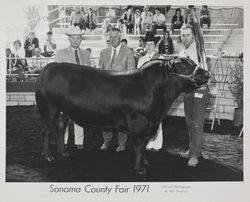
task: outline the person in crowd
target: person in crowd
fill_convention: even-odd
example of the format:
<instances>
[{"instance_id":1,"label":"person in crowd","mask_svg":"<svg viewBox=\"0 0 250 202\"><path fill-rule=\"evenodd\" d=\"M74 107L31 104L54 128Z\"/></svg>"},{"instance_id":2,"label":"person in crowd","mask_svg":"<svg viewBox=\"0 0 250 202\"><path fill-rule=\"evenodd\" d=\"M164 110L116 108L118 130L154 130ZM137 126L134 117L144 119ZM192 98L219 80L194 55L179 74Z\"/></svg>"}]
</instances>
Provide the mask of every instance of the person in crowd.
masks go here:
<instances>
[{"instance_id":1,"label":"person in crowd","mask_svg":"<svg viewBox=\"0 0 250 202\"><path fill-rule=\"evenodd\" d=\"M39 74L44 67L46 66L47 62L45 59L45 58L41 53L41 49L39 48L35 48L35 54L32 58L32 59L29 60L28 65L29 72L33 74Z\"/></svg>"},{"instance_id":2,"label":"person in crowd","mask_svg":"<svg viewBox=\"0 0 250 202\"><path fill-rule=\"evenodd\" d=\"M145 37L144 39L146 50L146 55L142 56L139 60L137 66L137 68L141 68L145 62L149 61L153 59L157 59L158 58L163 59L165 58L156 53L156 45L160 39L160 37L155 37L153 33L154 32L147 32ZM150 140L146 147L147 150L157 151L161 149L162 148L163 140L162 123L161 123L157 132L155 136L151 139Z\"/></svg>"},{"instance_id":3,"label":"person in crowd","mask_svg":"<svg viewBox=\"0 0 250 202\"><path fill-rule=\"evenodd\" d=\"M165 54L170 55L174 53L174 50L173 41L170 36L170 32L168 31L164 33L163 37L160 41L159 46L159 54Z\"/></svg>"},{"instance_id":4,"label":"person in crowd","mask_svg":"<svg viewBox=\"0 0 250 202\"><path fill-rule=\"evenodd\" d=\"M129 34L131 34L133 32L134 24L134 17L132 12L133 8L132 6L127 6L126 11L122 14L121 19L123 19L124 23L125 23Z\"/></svg>"},{"instance_id":5,"label":"person in crowd","mask_svg":"<svg viewBox=\"0 0 250 202\"><path fill-rule=\"evenodd\" d=\"M139 68L146 62L152 59L156 59L160 57L160 55L156 53L156 46L159 41L160 41L160 37L155 37L153 32L147 32L144 39L143 37L142 39L145 44L145 55L139 59L137 66L137 68Z\"/></svg>"},{"instance_id":6,"label":"person in crowd","mask_svg":"<svg viewBox=\"0 0 250 202\"><path fill-rule=\"evenodd\" d=\"M85 22L84 13L82 12L80 7L78 6L75 7L75 12L72 12L70 19L71 19L71 25L76 26L77 26L82 30L86 30L86 26Z\"/></svg>"},{"instance_id":7,"label":"person in crowd","mask_svg":"<svg viewBox=\"0 0 250 202\"><path fill-rule=\"evenodd\" d=\"M126 38L127 32L127 28L125 24L123 19L122 18L118 20L118 28L120 29L122 36L122 38Z\"/></svg>"},{"instance_id":8,"label":"person in crowd","mask_svg":"<svg viewBox=\"0 0 250 202\"><path fill-rule=\"evenodd\" d=\"M24 49L21 48L21 41L19 40L15 40L13 44L14 46L12 50L12 52L16 58L17 57L24 58L25 57L25 53Z\"/></svg>"},{"instance_id":9,"label":"person in crowd","mask_svg":"<svg viewBox=\"0 0 250 202\"><path fill-rule=\"evenodd\" d=\"M186 15L185 22L186 24L190 24L190 23L192 20L193 16L196 11L196 7L195 9L194 5L189 5L187 9L186 10Z\"/></svg>"},{"instance_id":10,"label":"person in crowd","mask_svg":"<svg viewBox=\"0 0 250 202\"><path fill-rule=\"evenodd\" d=\"M144 51L145 49L145 44L144 39L141 35L139 41L139 47L141 47Z\"/></svg>"},{"instance_id":11,"label":"person in crowd","mask_svg":"<svg viewBox=\"0 0 250 202\"><path fill-rule=\"evenodd\" d=\"M101 50L99 62L99 68L105 70L124 71L132 69L135 69L135 62L133 54L133 52L129 49L121 44L121 31L117 28L113 28L109 33L109 37L111 45L111 47L106 48L102 50ZM127 135L121 132L118 132L118 143L119 145L116 150L118 152L124 151L126 149ZM107 150L113 135L112 132L103 131L104 144L101 146L101 150Z\"/></svg>"},{"instance_id":12,"label":"person in crowd","mask_svg":"<svg viewBox=\"0 0 250 202\"><path fill-rule=\"evenodd\" d=\"M189 135L189 139L190 143L189 146L189 150L184 153L179 154L185 158L189 158L188 165L194 167L199 163L198 159L201 155L204 159L208 157L202 153L203 145L204 147L203 129L205 112L209 102L209 90L207 85L204 85L199 88L191 92L184 95L184 105L185 117ZM183 49L180 51L179 56L182 57L187 57L193 60L197 64L199 64L198 55L196 47L196 41L194 40L194 36L193 31L191 26L187 24L181 28L181 37L183 45ZM202 68L206 68L201 65Z\"/></svg>"},{"instance_id":13,"label":"person in crowd","mask_svg":"<svg viewBox=\"0 0 250 202\"><path fill-rule=\"evenodd\" d=\"M104 41L107 41L108 39L108 34L110 30L112 30L113 27L112 27L111 23L110 18L105 18L103 23L102 28L103 37Z\"/></svg>"},{"instance_id":14,"label":"person in crowd","mask_svg":"<svg viewBox=\"0 0 250 202\"><path fill-rule=\"evenodd\" d=\"M6 49L6 61L7 69L7 73L11 73L12 68L14 67L15 61L15 60L11 58L15 57L13 53L11 53L11 49L7 48Z\"/></svg>"},{"instance_id":15,"label":"person in crowd","mask_svg":"<svg viewBox=\"0 0 250 202\"><path fill-rule=\"evenodd\" d=\"M95 30L96 29L98 25L98 21L96 16L91 7L90 6L87 10L87 13L85 19L86 17L86 28L88 28L92 34L93 30Z\"/></svg>"},{"instance_id":16,"label":"person in crowd","mask_svg":"<svg viewBox=\"0 0 250 202\"><path fill-rule=\"evenodd\" d=\"M34 56L35 52L35 48L39 48L39 42L38 38L35 37L35 33L34 32L30 32L27 39L26 40L24 44L25 56L26 57L30 57Z\"/></svg>"},{"instance_id":17,"label":"person in crowd","mask_svg":"<svg viewBox=\"0 0 250 202\"><path fill-rule=\"evenodd\" d=\"M89 52L91 64L91 67L97 68L97 65L93 57L92 56L92 50L93 49L89 48L84 49L88 52Z\"/></svg>"},{"instance_id":18,"label":"person in crowd","mask_svg":"<svg viewBox=\"0 0 250 202\"><path fill-rule=\"evenodd\" d=\"M12 54L13 54L15 58L14 61L15 61L14 63L14 67L15 67L19 68L17 67L24 68L26 65L26 60L20 58L24 58L25 57L25 53L24 49L21 48L21 41L19 40L15 40L13 44L14 46L12 50ZM21 59L16 59L19 58Z\"/></svg>"},{"instance_id":19,"label":"person in crowd","mask_svg":"<svg viewBox=\"0 0 250 202\"><path fill-rule=\"evenodd\" d=\"M55 62L63 63L64 62L82 65L84 65L91 66L90 55L87 51L80 48L80 45L83 39L82 36L83 35L81 30L77 25L76 27L72 26L73 27L69 27L66 33L67 36L70 43L70 46L66 48L58 50L55 54ZM75 124L74 123L75 142L76 148L80 150L84 148L83 144L84 138L84 133L83 128ZM69 143L68 142L68 133L66 129L65 138L65 144Z\"/></svg>"},{"instance_id":20,"label":"person in crowd","mask_svg":"<svg viewBox=\"0 0 250 202\"><path fill-rule=\"evenodd\" d=\"M134 34L136 35L140 35L141 33L141 23L142 19L141 17L141 13L140 9L136 9L134 15Z\"/></svg>"},{"instance_id":21,"label":"person in crowd","mask_svg":"<svg viewBox=\"0 0 250 202\"><path fill-rule=\"evenodd\" d=\"M211 20L210 15L208 8L208 7L207 5L203 5L202 8L202 10L200 12L200 24L203 29L203 24L207 24L209 30L211 24Z\"/></svg>"},{"instance_id":22,"label":"person in crowd","mask_svg":"<svg viewBox=\"0 0 250 202\"><path fill-rule=\"evenodd\" d=\"M173 34L175 28L176 29L180 29L182 26L184 22L184 19L182 15L181 14L181 9L179 8L178 7L175 11L175 15L172 17L171 30Z\"/></svg>"},{"instance_id":23,"label":"person in crowd","mask_svg":"<svg viewBox=\"0 0 250 202\"><path fill-rule=\"evenodd\" d=\"M156 34L157 29L163 29L164 34L165 33L167 29L165 22L166 24L166 20L165 15L160 12L160 8L156 8L155 11L155 15L154 13L152 27L153 34Z\"/></svg>"},{"instance_id":24,"label":"person in crowd","mask_svg":"<svg viewBox=\"0 0 250 202\"><path fill-rule=\"evenodd\" d=\"M148 31L152 31L153 15L153 14L151 11L150 13L149 6L145 6L144 9L144 10L141 15L142 20L141 23L141 34L145 34L147 30Z\"/></svg>"},{"instance_id":25,"label":"person in crowd","mask_svg":"<svg viewBox=\"0 0 250 202\"><path fill-rule=\"evenodd\" d=\"M56 44L54 40L52 38L53 33L50 31L48 31L47 34L47 39L45 40L44 47L44 54L42 54L46 57L50 57L54 56L54 55L56 51Z\"/></svg>"}]
</instances>

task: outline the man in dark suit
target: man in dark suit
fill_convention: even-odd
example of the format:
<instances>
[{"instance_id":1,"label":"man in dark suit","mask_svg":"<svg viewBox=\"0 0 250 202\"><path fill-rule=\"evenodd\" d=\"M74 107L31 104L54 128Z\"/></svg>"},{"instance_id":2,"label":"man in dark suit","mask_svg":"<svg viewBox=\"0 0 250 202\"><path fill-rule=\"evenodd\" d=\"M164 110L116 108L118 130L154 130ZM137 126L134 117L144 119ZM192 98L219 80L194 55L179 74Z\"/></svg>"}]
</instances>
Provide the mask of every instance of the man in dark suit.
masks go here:
<instances>
[{"instance_id":1,"label":"man in dark suit","mask_svg":"<svg viewBox=\"0 0 250 202\"><path fill-rule=\"evenodd\" d=\"M89 52L85 50L80 48L80 46L82 39L82 35L83 35L79 27L75 27L70 27L65 35L68 35L68 37L70 44L71 45L66 48L59 50L55 53L55 57L54 61L57 62L61 63L65 62L70 63L89 66L91 65ZM83 149L84 134L83 129L83 128L75 124L74 123L75 141L76 148L80 150ZM65 143L69 142L68 141L68 134L66 129L65 138Z\"/></svg>"},{"instance_id":2,"label":"man in dark suit","mask_svg":"<svg viewBox=\"0 0 250 202\"><path fill-rule=\"evenodd\" d=\"M130 49L126 47L121 44L121 32L118 28L113 28L109 33L109 37L111 45L111 46L102 50L101 50L99 62L99 68L104 70L125 71L133 69L135 69L135 60L133 54L133 53ZM127 135L123 133L119 132L118 135L118 143L119 145L116 150L118 152L126 150ZM103 150L107 150L108 148L109 143L111 140L113 135L112 132L104 132L103 134L104 142L101 148Z\"/></svg>"}]
</instances>

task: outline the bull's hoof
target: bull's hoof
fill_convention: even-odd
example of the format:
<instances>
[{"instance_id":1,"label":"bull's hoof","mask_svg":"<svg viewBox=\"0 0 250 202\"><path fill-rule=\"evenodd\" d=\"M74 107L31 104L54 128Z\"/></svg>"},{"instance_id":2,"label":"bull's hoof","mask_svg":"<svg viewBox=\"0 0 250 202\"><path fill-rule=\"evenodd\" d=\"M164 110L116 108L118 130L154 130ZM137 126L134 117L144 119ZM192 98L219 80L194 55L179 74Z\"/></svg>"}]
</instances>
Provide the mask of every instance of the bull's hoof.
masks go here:
<instances>
[{"instance_id":1,"label":"bull's hoof","mask_svg":"<svg viewBox=\"0 0 250 202\"><path fill-rule=\"evenodd\" d=\"M62 157L69 157L70 156L68 152L66 150L60 153Z\"/></svg>"},{"instance_id":2,"label":"bull's hoof","mask_svg":"<svg viewBox=\"0 0 250 202\"><path fill-rule=\"evenodd\" d=\"M64 149L64 150L59 151L61 150L57 150L57 152L58 152L60 156L65 157L69 157L70 156L68 151Z\"/></svg>"},{"instance_id":3,"label":"bull's hoof","mask_svg":"<svg viewBox=\"0 0 250 202\"><path fill-rule=\"evenodd\" d=\"M46 153L42 152L41 151L41 155L46 161L51 162L55 161L55 159L51 153L44 154Z\"/></svg>"},{"instance_id":4,"label":"bull's hoof","mask_svg":"<svg viewBox=\"0 0 250 202\"><path fill-rule=\"evenodd\" d=\"M51 154L49 155L42 155L44 159L48 162L52 162L56 160L55 159Z\"/></svg>"},{"instance_id":5,"label":"bull's hoof","mask_svg":"<svg viewBox=\"0 0 250 202\"><path fill-rule=\"evenodd\" d=\"M138 175L146 175L147 173L147 172L146 168L140 168L142 169L137 169L136 172Z\"/></svg>"},{"instance_id":6,"label":"bull's hoof","mask_svg":"<svg viewBox=\"0 0 250 202\"><path fill-rule=\"evenodd\" d=\"M133 168L137 174L142 175L146 175L147 173L147 171L145 167L141 168L139 168L136 166Z\"/></svg>"}]
</instances>

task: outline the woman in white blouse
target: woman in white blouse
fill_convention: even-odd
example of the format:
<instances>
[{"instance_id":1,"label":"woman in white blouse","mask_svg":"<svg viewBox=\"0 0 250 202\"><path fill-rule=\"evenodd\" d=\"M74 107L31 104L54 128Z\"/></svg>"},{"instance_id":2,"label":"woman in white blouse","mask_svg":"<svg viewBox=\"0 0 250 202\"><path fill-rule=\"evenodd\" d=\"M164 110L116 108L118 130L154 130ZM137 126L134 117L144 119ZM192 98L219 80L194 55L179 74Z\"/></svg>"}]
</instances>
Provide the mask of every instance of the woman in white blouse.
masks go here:
<instances>
[{"instance_id":1,"label":"woman in white blouse","mask_svg":"<svg viewBox=\"0 0 250 202\"><path fill-rule=\"evenodd\" d=\"M14 49L13 47L12 52L15 58L20 57L18 58L23 58L25 57L25 53L24 49L21 48L21 44L20 40L15 40L13 46L14 44ZM25 60L17 59L15 59L15 66L14 64L15 68L17 66L25 66Z\"/></svg>"}]
</instances>

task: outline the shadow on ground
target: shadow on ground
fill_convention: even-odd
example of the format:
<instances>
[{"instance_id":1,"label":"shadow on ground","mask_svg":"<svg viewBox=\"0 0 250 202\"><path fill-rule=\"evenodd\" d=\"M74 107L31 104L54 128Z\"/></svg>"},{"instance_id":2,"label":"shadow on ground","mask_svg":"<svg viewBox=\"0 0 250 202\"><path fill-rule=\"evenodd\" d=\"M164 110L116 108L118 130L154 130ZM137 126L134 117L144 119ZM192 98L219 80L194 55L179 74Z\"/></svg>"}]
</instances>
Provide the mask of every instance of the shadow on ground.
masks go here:
<instances>
[{"instance_id":1,"label":"shadow on ground","mask_svg":"<svg viewBox=\"0 0 250 202\"><path fill-rule=\"evenodd\" d=\"M40 149L39 124L38 117L35 112L34 107L7 107L7 127L6 150L6 181L11 182L116 182L151 181L155 182L172 181L243 181L243 174L241 170L227 165L219 164L214 161L201 159L199 166L195 168L191 168L187 166L187 160L181 158L177 155L166 152L168 147L177 147L183 149L187 148L187 137L184 119L168 117L164 122L164 146L162 151L158 152L147 152L147 156L150 163L148 170L147 176L139 176L134 173L133 169L134 160L135 156L132 150L130 138L128 141L128 147L127 151L120 153L114 152L116 145L117 137L112 139L110 150L105 152L98 149L102 143L102 139L100 131L95 131L95 136L91 139L92 143L88 145L92 150L77 151L73 149L70 150L71 156L68 158L61 158L57 156L57 161L50 163L44 161L40 156ZM56 146L52 145L53 149Z\"/></svg>"}]
</instances>

